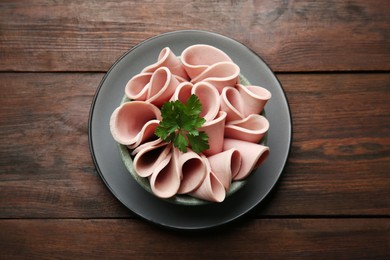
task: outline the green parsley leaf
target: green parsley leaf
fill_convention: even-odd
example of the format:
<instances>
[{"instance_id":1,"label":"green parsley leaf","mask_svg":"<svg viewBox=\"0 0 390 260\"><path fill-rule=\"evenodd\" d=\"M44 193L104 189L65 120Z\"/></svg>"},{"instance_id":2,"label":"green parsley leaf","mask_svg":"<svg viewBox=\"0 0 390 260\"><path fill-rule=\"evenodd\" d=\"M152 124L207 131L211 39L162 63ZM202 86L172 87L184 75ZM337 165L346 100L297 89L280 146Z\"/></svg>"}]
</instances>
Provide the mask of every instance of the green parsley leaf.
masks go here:
<instances>
[{"instance_id":1,"label":"green parsley leaf","mask_svg":"<svg viewBox=\"0 0 390 260\"><path fill-rule=\"evenodd\" d=\"M183 152L187 152L188 141L186 139L183 135L183 134L179 132L179 133L174 140L174 146L178 148L179 150Z\"/></svg>"},{"instance_id":2,"label":"green parsley leaf","mask_svg":"<svg viewBox=\"0 0 390 260\"><path fill-rule=\"evenodd\" d=\"M155 135L167 142L173 142L174 146L183 152L187 152L187 148L190 147L194 152L199 153L209 148L208 140L208 136L205 132L197 130L205 123L206 120L200 116L202 105L198 97L194 94L189 97L185 105L178 100L164 103L161 109L162 120L155 130Z\"/></svg>"},{"instance_id":3,"label":"green parsley leaf","mask_svg":"<svg viewBox=\"0 0 390 260\"><path fill-rule=\"evenodd\" d=\"M185 109L186 113L186 114L190 115L199 116L199 115L201 112L202 107L200 102L197 96L193 94L188 98Z\"/></svg>"},{"instance_id":4,"label":"green parsley leaf","mask_svg":"<svg viewBox=\"0 0 390 260\"><path fill-rule=\"evenodd\" d=\"M208 135L204 132L199 132L199 135L195 136L190 134L188 135L187 135L189 142L190 140L192 150L197 153L199 153L209 148L208 139Z\"/></svg>"}]
</instances>

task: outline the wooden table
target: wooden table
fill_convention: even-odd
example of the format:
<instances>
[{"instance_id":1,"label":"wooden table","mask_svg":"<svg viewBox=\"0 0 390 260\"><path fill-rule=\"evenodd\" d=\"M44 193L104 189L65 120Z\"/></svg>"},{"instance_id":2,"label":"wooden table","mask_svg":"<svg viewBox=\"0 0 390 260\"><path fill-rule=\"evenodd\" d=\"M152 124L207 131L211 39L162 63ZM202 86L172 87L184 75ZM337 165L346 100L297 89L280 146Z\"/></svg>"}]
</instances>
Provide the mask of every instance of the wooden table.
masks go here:
<instances>
[{"instance_id":1,"label":"wooden table","mask_svg":"<svg viewBox=\"0 0 390 260\"><path fill-rule=\"evenodd\" d=\"M271 258L390 259L390 2L386 0L314 1L167 1L88 1L11 0L0 2L0 134L0 259L25 258L62 258L81 259L178 257L187 259L212 258ZM286 93L292 113L293 135L290 157L277 186L264 202L239 221L222 229L191 233L167 230L151 224L136 216L120 203L105 186L92 161L88 143L88 115L95 92L102 78L114 61L130 48L149 37L162 33L181 29L199 29L217 32L242 42L263 57L280 80Z\"/></svg>"}]
</instances>

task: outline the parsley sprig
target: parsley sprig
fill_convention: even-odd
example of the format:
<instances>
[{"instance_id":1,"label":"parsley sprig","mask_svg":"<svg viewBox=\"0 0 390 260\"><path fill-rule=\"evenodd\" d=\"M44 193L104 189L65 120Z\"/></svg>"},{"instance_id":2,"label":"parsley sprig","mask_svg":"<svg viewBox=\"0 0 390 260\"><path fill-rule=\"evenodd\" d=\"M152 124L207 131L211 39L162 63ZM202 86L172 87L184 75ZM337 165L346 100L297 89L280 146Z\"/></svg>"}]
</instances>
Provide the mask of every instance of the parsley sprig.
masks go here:
<instances>
[{"instance_id":1,"label":"parsley sprig","mask_svg":"<svg viewBox=\"0 0 390 260\"><path fill-rule=\"evenodd\" d=\"M161 109L162 120L159 124L155 131L155 134L166 142L173 142L174 146L183 152L187 152L187 148L190 147L194 152L199 153L209 148L208 140L208 136L205 132L197 130L206 122L204 118L200 117L202 106L197 96L193 94L189 98L185 104L177 100L164 103Z\"/></svg>"}]
</instances>

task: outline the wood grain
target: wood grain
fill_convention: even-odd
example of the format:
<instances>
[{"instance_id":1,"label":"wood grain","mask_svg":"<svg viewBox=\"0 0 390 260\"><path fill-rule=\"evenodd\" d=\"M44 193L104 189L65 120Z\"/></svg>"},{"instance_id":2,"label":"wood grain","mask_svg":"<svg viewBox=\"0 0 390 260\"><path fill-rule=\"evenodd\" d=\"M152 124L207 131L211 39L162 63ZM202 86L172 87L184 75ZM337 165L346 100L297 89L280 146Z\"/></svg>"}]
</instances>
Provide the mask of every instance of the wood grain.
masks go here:
<instances>
[{"instance_id":1,"label":"wood grain","mask_svg":"<svg viewBox=\"0 0 390 260\"><path fill-rule=\"evenodd\" d=\"M286 193L280 191L276 192L272 202L277 208L279 214L291 214L292 210L300 214L376 214L390 214L390 180L387 176L390 168L390 102L390 93L388 89L390 81L390 74L332 74L288 75L282 74L279 78L287 93L292 115L293 127L293 140L289 160L280 184L279 189L287 188ZM311 197L312 201L308 203L307 199Z\"/></svg>"},{"instance_id":2,"label":"wood grain","mask_svg":"<svg viewBox=\"0 0 390 260\"><path fill-rule=\"evenodd\" d=\"M224 230L190 234L165 231L136 220L118 219L120 220L110 219L106 220L0 220L0 253L3 259L23 258L36 259L141 259L149 258L170 259L176 258L185 259L199 259L208 258L229 259L283 259L287 258L312 259L388 259L390 255L388 249L390 245L390 222L386 219L270 219L253 220L241 225L236 225Z\"/></svg>"},{"instance_id":3,"label":"wood grain","mask_svg":"<svg viewBox=\"0 0 390 260\"><path fill-rule=\"evenodd\" d=\"M16 74L2 74L1 90L3 94L0 102L3 106L0 113L1 130L0 153L1 193L5 194L0 200L2 216L37 217L58 217L63 216L86 217L90 215L90 208L96 215L100 211L106 211L123 212L114 198L108 191L98 176L92 161L88 143L88 116L93 96L103 74L37 74L31 73L14 75Z\"/></svg>"},{"instance_id":4,"label":"wood grain","mask_svg":"<svg viewBox=\"0 0 390 260\"><path fill-rule=\"evenodd\" d=\"M282 74L278 76L286 91L293 117L293 140L290 158L278 185L269 198L254 211L252 216L282 216L286 215L303 216L329 215L390 216L390 180L387 175L390 164L390 110L389 73L339 74ZM87 123L90 106L96 89L103 75L98 73L2 73L0 104L0 186L0 218L78 218L127 217L133 215L114 198L98 175L92 162L88 146Z\"/></svg>"},{"instance_id":5,"label":"wood grain","mask_svg":"<svg viewBox=\"0 0 390 260\"><path fill-rule=\"evenodd\" d=\"M22 0L18 1L0 1L0 71L107 71L111 64L126 51L143 40L158 34L176 30L199 29L217 32L235 39L245 44L263 57L274 71L340 71L361 70L368 71L377 70L384 71L390 69L390 44L388 14L390 2L386 0L367 1L363 0L343 1L332 0L310 1L269 0L265 1L246 0L242 1L190 1L186 0L140 1L100 1L62 0L58 1L42 0L36 1Z\"/></svg>"},{"instance_id":6,"label":"wood grain","mask_svg":"<svg viewBox=\"0 0 390 260\"><path fill-rule=\"evenodd\" d=\"M382 0L369 1L361 0L240 0L222 1L178 0L114 1L92 0L1 0L0 6L0 259L295 259L390 259L390 72L390 1ZM245 217L220 229L189 233L166 230L141 220L121 204L105 186L93 164L88 145L88 116L93 96L105 72L126 51L145 39L164 32L197 29L217 32L242 42L261 56L277 74L286 92L292 114L293 138L290 157L278 184L268 197Z\"/></svg>"}]
</instances>

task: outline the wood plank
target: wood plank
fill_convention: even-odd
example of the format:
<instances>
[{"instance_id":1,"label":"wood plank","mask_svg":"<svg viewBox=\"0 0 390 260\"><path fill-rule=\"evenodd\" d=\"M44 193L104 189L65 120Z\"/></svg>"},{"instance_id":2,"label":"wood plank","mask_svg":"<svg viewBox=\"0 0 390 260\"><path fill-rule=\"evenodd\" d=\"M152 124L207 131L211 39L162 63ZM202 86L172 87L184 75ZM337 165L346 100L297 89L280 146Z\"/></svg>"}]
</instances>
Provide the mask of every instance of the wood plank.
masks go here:
<instances>
[{"instance_id":1,"label":"wood plank","mask_svg":"<svg viewBox=\"0 0 390 260\"><path fill-rule=\"evenodd\" d=\"M88 118L91 102L97 87L103 75L99 74L13 74L2 74L0 103L2 107L0 111L0 164L1 192L4 196L0 199L1 211L0 215L7 217L17 216L21 217L44 216L59 217L63 216L86 217L93 215L98 215L100 211L120 213L126 212L105 187L93 165L88 143Z\"/></svg>"},{"instance_id":2,"label":"wood plank","mask_svg":"<svg viewBox=\"0 0 390 260\"><path fill-rule=\"evenodd\" d=\"M143 1L87 1L75 0L69 1L29 0L13 1L0 2L0 71L107 71L111 64L127 50L149 37L169 31L188 29L201 29L217 32L233 38L245 44L263 57L275 71L309 71L390 70L390 65L390 26L388 13L390 2L386 0L368 1L363 0L341 1L271 1L210 1L204 2L183 0Z\"/></svg>"},{"instance_id":3,"label":"wood plank","mask_svg":"<svg viewBox=\"0 0 390 260\"><path fill-rule=\"evenodd\" d=\"M390 74L338 74L284 75L277 75L286 91L292 115L293 127L293 140L289 160L277 190L272 198L270 207L262 213L270 213L276 211L280 214L288 214L295 212L302 214L376 214L390 214L390 180L387 176L390 168L390 102L390 93L388 89L390 81Z\"/></svg>"},{"instance_id":4,"label":"wood plank","mask_svg":"<svg viewBox=\"0 0 390 260\"><path fill-rule=\"evenodd\" d=\"M0 253L3 259L25 258L40 259L56 258L87 259L134 259L155 258L172 259L176 258L191 259L217 258L222 259L283 259L287 258L322 259L390 259L390 219L267 219L253 220L221 230L190 234L164 230L137 220L120 219L122 220L102 219L100 220L0 220Z\"/></svg>"},{"instance_id":5,"label":"wood plank","mask_svg":"<svg viewBox=\"0 0 390 260\"><path fill-rule=\"evenodd\" d=\"M271 196L252 213L256 216L309 215L390 215L390 180L387 175L390 164L390 139L388 134L390 129L390 93L388 89L390 74L338 74L284 74L278 75L286 91L293 117L293 141L291 154L282 178ZM105 186L95 170L88 147L87 124L90 105L96 89L103 75L98 73L2 73L0 104L0 212L0 218L70 218L125 217L133 215L118 202Z\"/></svg>"}]
</instances>

